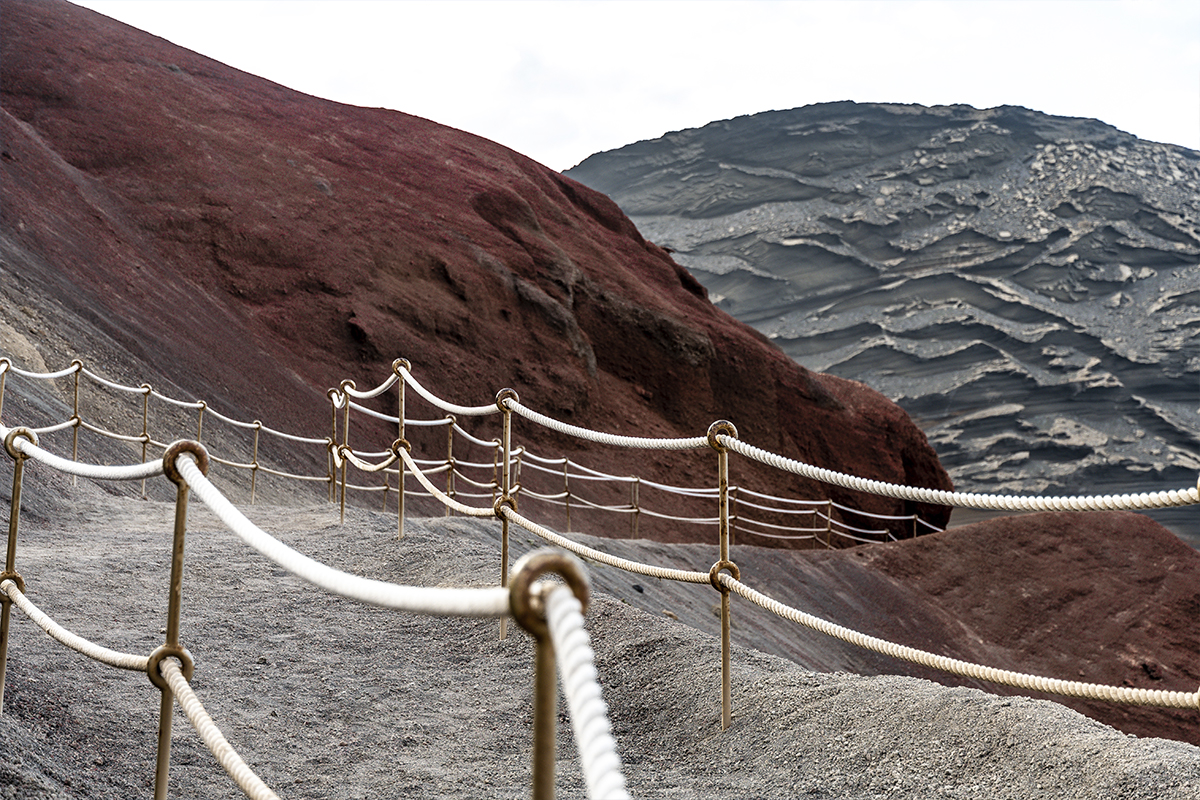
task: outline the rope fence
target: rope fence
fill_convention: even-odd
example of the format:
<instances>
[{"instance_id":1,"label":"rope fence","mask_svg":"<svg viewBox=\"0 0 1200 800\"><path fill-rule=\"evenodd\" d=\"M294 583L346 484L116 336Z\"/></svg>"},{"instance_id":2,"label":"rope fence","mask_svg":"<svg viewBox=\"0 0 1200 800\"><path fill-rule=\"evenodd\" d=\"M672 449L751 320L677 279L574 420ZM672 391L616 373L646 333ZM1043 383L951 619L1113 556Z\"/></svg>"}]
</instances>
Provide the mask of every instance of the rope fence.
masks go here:
<instances>
[{"instance_id":1,"label":"rope fence","mask_svg":"<svg viewBox=\"0 0 1200 800\"><path fill-rule=\"evenodd\" d=\"M556 420L522 405L513 389L500 390L493 404L466 406L444 401L415 380L408 361L397 359L388 380L364 392L347 380L329 391L331 429L325 438L296 436L218 415L202 401L176 401L149 388L122 386L89 372L79 361L53 374L26 372L0 357L0 414L8 373L30 380L73 379L72 418L37 429L0 426L6 451L14 461L8 549L0 583L0 714L7 653L10 607L14 605L58 642L116 668L145 672L163 694L155 797L165 797L170 747L170 712L176 699L208 748L248 797L276 798L233 750L190 689L192 658L179 644L179 575L188 495L194 494L245 544L288 572L329 593L404 613L498 618L503 639L507 617L514 617L535 639L533 798L553 797L555 703L558 696L551 676L558 666L590 797L628 797L582 617L587 603L587 577L577 557L640 575L713 587L721 596L722 728L731 720L730 596L734 594L780 617L855 646L964 677L1034 691L1119 703L1200 709L1200 692L1148 690L1053 679L957 660L857 632L779 602L744 583L731 554L734 532L771 539L808 539L830 548L835 537L866 543L897 539L889 523L909 523L912 536L937 528L916 515L869 514L829 500L777 497L729 483L729 453L782 471L851 490L925 504L1008 511L1139 510L1200 504L1200 485L1168 491L1085 497L1022 497L953 492L894 484L827 470L744 443L731 422L717 420L702 437L650 438L595 431ZM176 485L176 527L165 643L148 656L121 653L96 645L64 629L30 602L15 564L23 463L31 458L71 476L110 481L146 480L163 475ZM495 518L501 526L500 585L470 590L408 586L359 577L306 557L255 526L207 476L210 462L251 471L251 503L259 471L285 478L327 482L329 500L340 502L343 518L348 491L377 492L396 493L398 535L403 538L406 496L427 497L442 505L448 514ZM580 544L516 511L522 500L565 507L569 534L572 509L630 515L633 536L642 517L717 528L720 559L706 570L670 569L620 558ZM538 456L512 443L512 417L596 445L637 450L703 451L717 454L717 487L681 487L593 470L569 459ZM142 433L128 435L86 422L79 415L80 376L113 391L142 398ZM324 447L328 466L325 476L294 475L258 462L259 435L264 431L288 443ZM220 422L253 434L250 461L210 456L200 439L205 411ZM114 467L78 461L79 429L142 448L141 462ZM150 398L197 414L195 439L161 444L150 435ZM350 447L351 411L396 426L396 438L386 449L364 450ZM647 490L716 506L717 515L685 516L642 506L641 494ZM562 550L529 554L509 570L509 524L517 525ZM409 427L429 433L445 428L445 457L415 458L405 432ZM448 416L438 419L410 420L405 417L405 387ZM457 417L500 417L499 436L489 440L463 429ZM607 503L579 495L578 488L606 485L628 492L629 504ZM74 429L70 459L40 447L39 436ZM542 492L521 486L522 469L563 482ZM368 408L355 401L381 398L396 389L396 416ZM455 457L455 439L491 453L491 463ZM350 471L383 477L383 485L357 484L348 479ZM841 515L886 523L874 529L847 524ZM561 575L567 587L536 581L549 571ZM164 450L162 459L147 459L150 445ZM486 507L464 503L461 498L490 501ZM407 488L410 476L420 489Z\"/></svg>"}]
</instances>

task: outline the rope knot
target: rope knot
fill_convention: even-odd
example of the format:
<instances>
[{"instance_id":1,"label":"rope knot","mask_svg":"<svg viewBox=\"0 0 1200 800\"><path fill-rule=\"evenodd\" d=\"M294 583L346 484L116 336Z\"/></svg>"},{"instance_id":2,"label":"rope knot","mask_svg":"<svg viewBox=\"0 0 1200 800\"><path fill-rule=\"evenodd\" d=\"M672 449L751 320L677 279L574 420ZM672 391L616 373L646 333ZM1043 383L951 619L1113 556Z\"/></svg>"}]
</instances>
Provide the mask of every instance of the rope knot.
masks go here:
<instances>
[{"instance_id":1,"label":"rope knot","mask_svg":"<svg viewBox=\"0 0 1200 800\"><path fill-rule=\"evenodd\" d=\"M176 461L181 454L188 453L194 457L197 466L201 473L206 475L209 467L209 457L206 448L199 441L179 440L169 445L163 456L164 475L177 485L184 486L184 480L178 471Z\"/></svg>"}]
</instances>

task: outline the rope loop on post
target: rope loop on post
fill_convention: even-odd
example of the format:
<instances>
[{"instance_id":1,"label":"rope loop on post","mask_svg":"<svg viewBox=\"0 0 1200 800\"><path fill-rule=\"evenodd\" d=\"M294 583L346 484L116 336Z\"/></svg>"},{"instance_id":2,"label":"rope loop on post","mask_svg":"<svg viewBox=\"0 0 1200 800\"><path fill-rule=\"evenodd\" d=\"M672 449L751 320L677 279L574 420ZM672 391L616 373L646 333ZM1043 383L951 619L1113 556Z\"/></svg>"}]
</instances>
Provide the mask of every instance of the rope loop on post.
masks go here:
<instances>
[{"instance_id":1,"label":"rope loop on post","mask_svg":"<svg viewBox=\"0 0 1200 800\"><path fill-rule=\"evenodd\" d=\"M727 449L717 438L720 434L724 434L736 439L739 436L737 430L733 423L727 420L717 420L711 424L707 432L707 439L710 446L719 452Z\"/></svg>"},{"instance_id":2,"label":"rope loop on post","mask_svg":"<svg viewBox=\"0 0 1200 800\"><path fill-rule=\"evenodd\" d=\"M528 553L515 563L509 583L509 602L512 615L521 626L539 641L545 641L549 635L543 593L544 587L534 585L538 578L550 572L558 574L566 583L580 603L582 613L586 614L590 596L590 582L582 562L575 556L567 552L547 548Z\"/></svg>"},{"instance_id":3,"label":"rope loop on post","mask_svg":"<svg viewBox=\"0 0 1200 800\"><path fill-rule=\"evenodd\" d=\"M177 458L183 453L189 453L195 457L196 463L202 475L206 475L209 467L209 460L207 449L200 442L188 440L179 440L168 446L163 457L163 464L164 474L177 485L187 485L175 466Z\"/></svg>"},{"instance_id":4,"label":"rope loop on post","mask_svg":"<svg viewBox=\"0 0 1200 800\"><path fill-rule=\"evenodd\" d=\"M721 582L719 575L723 571L729 571L733 578L740 581L740 571L736 564L729 560L719 560L709 569L709 581L713 587L723 594L726 594L731 590Z\"/></svg>"},{"instance_id":5,"label":"rope loop on post","mask_svg":"<svg viewBox=\"0 0 1200 800\"><path fill-rule=\"evenodd\" d=\"M519 398L518 394L514 389L508 388L503 388L496 394L496 404L501 412L506 412L510 410L505 406L504 401L510 399L519 403Z\"/></svg>"},{"instance_id":6,"label":"rope loop on post","mask_svg":"<svg viewBox=\"0 0 1200 800\"><path fill-rule=\"evenodd\" d=\"M398 458L400 457L400 450L410 453L412 452L412 445L406 438L399 438L394 440L389 449L390 452Z\"/></svg>"},{"instance_id":7,"label":"rope loop on post","mask_svg":"<svg viewBox=\"0 0 1200 800\"><path fill-rule=\"evenodd\" d=\"M393 374L398 378L403 378L400 370L403 370L411 372L412 365L408 359L402 358L398 358L393 360L391 367Z\"/></svg>"},{"instance_id":8,"label":"rope loop on post","mask_svg":"<svg viewBox=\"0 0 1200 800\"><path fill-rule=\"evenodd\" d=\"M19 437L24 438L35 446L39 444L39 439L36 433L31 429L23 426L11 429L4 439L4 448L13 459L18 459L26 457L26 454L18 450L15 446L15 440Z\"/></svg>"},{"instance_id":9,"label":"rope loop on post","mask_svg":"<svg viewBox=\"0 0 1200 800\"><path fill-rule=\"evenodd\" d=\"M502 509L506 507L513 512L517 512L515 497L511 495L502 495L497 497L493 504L493 511L496 517L502 519L506 519L507 517Z\"/></svg>"},{"instance_id":10,"label":"rope loop on post","mask_svg":"<svg viewBox=\"0 0 1200 800\"><path fill-rule=\"evenodd\" d=\"M166 658L174 658L179 661L184 677L190 682L194 673L194 660L188 650L179 645L169 645L163 644L156 649L149 655L146 669L149 679L154 686L163 691L170 691L170 686L160 670L160 662Z\"/></svg>"}]
</instances>

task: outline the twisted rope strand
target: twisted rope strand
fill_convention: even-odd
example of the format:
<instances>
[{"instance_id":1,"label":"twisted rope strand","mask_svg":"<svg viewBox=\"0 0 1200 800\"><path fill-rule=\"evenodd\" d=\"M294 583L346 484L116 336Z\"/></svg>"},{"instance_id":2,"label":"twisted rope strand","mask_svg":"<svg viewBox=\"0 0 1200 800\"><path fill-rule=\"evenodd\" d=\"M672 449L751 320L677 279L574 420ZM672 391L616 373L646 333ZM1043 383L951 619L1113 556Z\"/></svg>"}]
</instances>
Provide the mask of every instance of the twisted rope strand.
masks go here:
<instances>
[{"instance_id":1,"label":"twisted rope strand","mask_svg":"<svg viewBox=\"0 0 1200 800\"><path fill-rule=\"evenodd\" d=\"M506 617L509 613L508 591L501 587L460 589L405 586L358 576L338 570L307 557L264 532L242 514L200 471L191 455L185 453L176 458L176 467L180 475L199 499L206 505L245 543L287 571L329 592L373 605L424 614L484 617Z\"/></svg>"},{"instance_id":2,"label":"twisted rope strand","mask_svg":"<svg viewBox=\"0 0 1200 800\"><path fill-rule=\"evenodd\" d=\"M812 479L871 494L937 505L945 505L983 510L1027 511L1141 510L1183 506L1200 503L1200 487L1149 493L1099 496L1043 497L965 493L906 486L862 478L821 468L772 453L723 434L717 434L717 441L729 449L766 465Z\"/></svg>"},{"instance_id":3,"label":"twisted rope strand","mask_svg":"<svg viewBox=\"0 0 1200 800\"><path fill-rule=\"evenodd\" d=\"M279 800L278 796L255 774L229 743L207 713L180 670L178 663L172 659L164 659L160 664L160 671L170 687L179 705L206 746L237 785L252 800Z\"/></svg>"},{"instance_id":4,"label":"twisted rope strand","mask_svg":"<svg viewBox=\"0 0 1200 800\"><path fill-rule=\"evenodd\" d=\"M148 657L112 650L98 645L64 628L34 605L19 589L13 580L0 581L0 591L7 595L29 618L55 640L87 657L120 669L143 672L147 671Z\"/></svg>"},{"instance_id":5,"label":"twisted rope strand","mask_svg":"<svg viewBox=\"0 0 1200 800\"><path fill-rule=\"evenodd\" d=\"M612 446L639 449L674 450L686 450L709 447L707 436L684 438L654 438L627 436L600 432L562 422L529 409L513 399L509 398L502 401L507 409L517 413L535 423L561 433L585 440Z\"/></svg>"},{"instance_id":6,"label":"twisted rope strand","mask_svg":"<svg viewBox=\"0 0 1200 800\"><path fill-rule=\"evenodd\" d=\"M568 708L587 790L587 797L597 800L621 800L628 797L620 760L595 666L595 653L584 625L581 604L570 588L560 585L549 591L545 598L546 619Z\"/></svg>"},{"instance_id":7,"label":"twisted rope strand","mask_svg":"<svg viewBox=\"0 0 1200 800\"><path fill-rule=\"evenodd\" d=\"M706 584L710 582L708 573L663 568L637 562L610 555L574 542L554 532L523 517L509 506L500 504L498 511L511 521L534 534L556 545L587 559L631 572L648 576L689 583Z\"/></svg>"},{"instance_id":8,"label":"twisted rope strand","mask_svg":"<svg viewBox=\"0 0 1200 800\"><path fill-rule=\"evenodd\" d=\"M138 480L164 474L161 460L121 466L111 466L97 465L74 461L60 457L17 435L13 440L14 449L60 472L86 478L121 481ZM12 429L0 425L0 439L6 438Z\"/></svg>"},{"instance_id":9,"label":"twisted rope strand","mask_svg":"<svg viewBox=\"0 0 1200 800\"><path fill-rule=\"evenodd\" d=\"M1129 688L1048 678L985 666L931 653L870 636L830 622L784 604L747 586L726 573L719 573L718 578L723 586L775 614L829 636L862 648L957 675L1033 691L1122 703L1193 709L1200 708L1200 692L1185 692Z\"/></svg>"}]
</instances>

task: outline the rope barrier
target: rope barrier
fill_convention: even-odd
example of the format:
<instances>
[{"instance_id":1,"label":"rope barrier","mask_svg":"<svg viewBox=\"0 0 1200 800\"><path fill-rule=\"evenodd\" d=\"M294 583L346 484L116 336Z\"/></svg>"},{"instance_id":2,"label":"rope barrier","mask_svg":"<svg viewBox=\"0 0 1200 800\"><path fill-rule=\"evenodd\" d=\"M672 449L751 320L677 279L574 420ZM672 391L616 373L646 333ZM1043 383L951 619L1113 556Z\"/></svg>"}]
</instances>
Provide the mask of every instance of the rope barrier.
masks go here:
<instances>
[{"instance_id":1,"label":"rope barrier","mask_svg":"<svg viewBox=\"0 0 1200 800\"><path fill-rule=\"evenodd\" d=\"M163 474L163 467L161 461L157 461L121 466L108 466L82 463L60 457L19 436L13 436L12 445L15 450L46 465L51 468L69 475L100 480L126 481L139 480ZM7 440L13 430L0 424L0 436Z\"/></svg>"},{"instance_id":2,"label":"rope barrier","mask_svg":"<svg viewBox=\"0 0 1200 800\"><path fill-rule=\"evenodd\" d=\"M179 666L173 659L164 659L159 665L161 673L174 694L176 700L203 742L240 789L252 800L279 800L278 795L267 786L249 767L229 743L207 713L181 671Z\"/></svg>"},{"instance_id":3,"label":"rope barrier","mask_svg":"<svg viewBox=\"0 0 1200 800\"><path fill-rule=\"evenodd\" d=\"M302 554L267 534L242 514L200 471L193 457L185 453L175 460L179 474L199 499L232 531L248 545L287 571L331 593L373 605L424 614L482 617L505 617L509 612L508 592L502 587L458 589L406 586L357 576L330 567Z\"/></svg>"},{"instance_id":4,"label":"rope barrier","mask_svg":"<svg viewBox=\"0 0 1200 800\"><path fill-rule=\"evenodd\" d=\"M568 586L557 586L545 595L546 619L556 655L559 674L570 713L571 724L585 779L587 797L599 800L621 800L628 797L621 763L611 731L607 705L604 701L594 662L595 654L584 626L581 603Z\"/></svg>"},{"instance_id":5,"label":"rope barrier","mask_svg":"<svg viewBox=\"0 0 1200 800\"><path fill-rule=\"evenodd\" d=\"M429 403L448 413L463 416L484 416L500 412L500 408L494 403L486 405L470 407L453 404L439 398L415 380L407 368L399 367L398 371L402 376L406 384L412 388Z\"/></svg>"},{"instance_id":6,"label":"rope barrier","mask_svg":"<svg viewBox=\"0 0 1200 800\"><path fill-rule=\"evenodd\" d=\"M652 577L689 583L706 584L710 582L708 573L657 567L610 555L570 540L520 515L508 505L498 503L497 508L499 513L514 523L555 545L590 560L627 571Z\"/></svg>"},{"instance_id":7,"label":"rope barrier","mask_svg":"<svg viewBox=\"0 0 1200 800\"><path fill-rule=\"evenodd\" d=\"M422 471L408 453L404 450L398 450L410 473L414 475L426 490L444 504L465 515L479 517L495 517L495 511L491 508L484 509L468 506L455 500L440 490L429 481L426 473Z\"/></svg>"},{"instance_id":8,"label":"rope barrier","mask_svg":"<svg viewBox=\"0 0 1200 800\"><path fill-rule=\"evenodd\" d=\"M529 409L510 397L502 401L506 408L544 427L572 436L597 443L626 448L661 450L685 450L707 448L709 445L707 436L684 438L654 438L629 436L599 432L562 422Z\"/></svg>"},{"instance_id":9,"label":"rope barrier","mask_svg":"<svg viewBox=\"0 0 1200 800\"><path fill-rule=\"evenodd\" d=\"M1149 493L1099 496L1043 497L965 493L914 487L861 478L818 467L772 453L724 434L717 434L718 442L733 451L764 464L808 478L871 494L937 505L945 505L982 510L1027 511L1146 510L1200 504L1200 480L1197 487Z\"/></svg>"},{"instance_id":10,"label":"rope barrier","mask_svg":"<svg viewBox=\"0 0 1200 800\"><path fill-rule=\"evenodd\" d=\"M826 635L868 650L962 676L1027 690L1122 703L1193 709L1200 708L1200 691L1191 693L1112 686L1048 678L999 669L938 655L873 637L827 621L784 604L747 586L726 573L719 573L717 578L723 586L780 617L796 622Z\"/></svg>"},{"instance_id":11,"label":"rope barrier","mask_svg":"<svg viewBox=\"0 0 1200 800\"><path fill-rule=\"evenodd\" d=\"M120 669L141 672L145 672L148 664L148 657L112 650L96 644L62 627L33 604L10 578L0 582L0 591L24 612L26 616L50 636L69 648L78 652L87 657Z\"/></svg>"}]
</instances>

